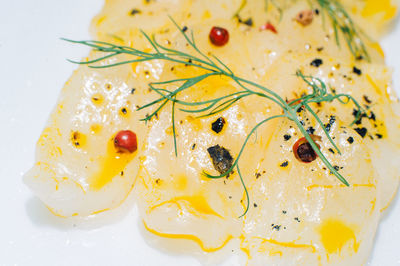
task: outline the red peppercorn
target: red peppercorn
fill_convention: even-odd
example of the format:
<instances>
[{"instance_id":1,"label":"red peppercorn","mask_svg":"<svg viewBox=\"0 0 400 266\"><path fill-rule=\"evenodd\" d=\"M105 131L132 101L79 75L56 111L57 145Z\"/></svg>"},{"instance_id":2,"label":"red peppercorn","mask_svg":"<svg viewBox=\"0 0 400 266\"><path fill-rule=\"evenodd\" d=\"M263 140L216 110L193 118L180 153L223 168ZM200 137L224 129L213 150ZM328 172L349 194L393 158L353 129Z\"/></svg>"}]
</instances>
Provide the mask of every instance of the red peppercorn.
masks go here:
<instances>
[{"instance_id":1,"label":"red peppercorn","mask_svg":"<svg viewBox=\"0 0 400 266\"><path fill-rule=\"evenodd\" d=\"M229 32L225 29L221 27L213 27L210 32L209 37L209 38L212 43L213 44L217 46L224 46L229 40Z\"/></svg>"},{"instance_id":2,"label":"red peppercorn","mask_svg":"<svg viewBox=\"0 0 400 266\"><path fill-rule=\"evenodd\" d=\"M124 130L118 132L114 139L114 145L116 149L120 152L127 152L132 153L136 151L137 149L137 137L135 133L129 130Z\"/></svg>"},{"instance_id":3,"label":"red peppercorn","mask_svg":"<svg viewBox=\"0 0 400 266\"><path fill-rule=\"evenodd\" d=\"M293 152L296 158L300 161L305 163L309 163L313 161L317 158L317 154L316 153L310 144L305 137L301 137L293 146ZM310 134L311 139L312 138L314 142L316 141L320 141L321 137L319 136ZM320 148L321 147L317 144L318 148Z\"/></svg>"},{"instance_id":4,"label":"red peppercorn","mask_svg":"<svg viewBox=\"0 0 400 266\"><path fill-rule=\"evenodd\" d=\"M268 22L269 23L267 23L259 28L261 29L259 30L269 30L276 34L277 34L277 30L276 29L272 24Z\"/></svg>"}]
</instances>

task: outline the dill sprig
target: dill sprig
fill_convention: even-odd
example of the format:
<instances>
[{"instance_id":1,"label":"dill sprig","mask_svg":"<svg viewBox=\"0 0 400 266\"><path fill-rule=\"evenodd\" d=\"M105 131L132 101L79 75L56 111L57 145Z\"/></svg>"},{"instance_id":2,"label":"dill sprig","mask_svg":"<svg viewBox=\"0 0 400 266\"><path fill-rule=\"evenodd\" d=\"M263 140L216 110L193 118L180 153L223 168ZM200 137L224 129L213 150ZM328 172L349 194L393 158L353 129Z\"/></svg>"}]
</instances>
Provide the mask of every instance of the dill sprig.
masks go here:
<instances>
[{"instance_id":1,"label":"dill sprig","mask_svg":"<svg viewBox=\"0 0 400 266\"><path fill-rule=\"evenodd\" d=\"M207 117L224 111L243 98L250 96L257 96L272 102L282 109L283 114L271 116L258 123L248 134L231 168L224 173L216 176L203 172L206 177L213 179L219 179L227 176L236 168L247 199L246 209L240 217L244 216L249 208L249 197L247 188L239 168L239 161L250 138L260 127L271 120L285 118L294 122L319 157L330 171L346 186L350 186L346 179L332 166L303 126L297 114L297 110L302 107L314 117L323 130L330 143L334 146L338 153L341 154L339 149L336 145L316 113L310 106L314 103L330 102L337 100L344 104L351 102L355 105L358 114L353 123L359 119L364 111L358 103L350 94L335 94L329 93L326 84L318 78L306 75L297 70L296 76L301 79L312 89L312 93L307 94L287 103L282 97L275 92L262 85L238 76L225 64L215 56L208 56L200 50L196 44L192 30L189 35L182 30L176 22L171 18L171 20L186 40L193 53L186 52L166 47L160 44L156 39L154 35L151 37L142 31L143 35L153 48L153 52L146 52L130 47L117 45L110 43L98 41L76 41L65 39L66 41L91 47L96 51L107 54L94 60L79 62L68 60L73 63L88 65L92 68L107 68L131 63L155 60L162 60L194 67L203 70L204 74L191 77L149 83L150 88L161 97L137 109L156 108L153 112L141 120L146 122L155 117L170 101L172 106L171 120L173 131L175 153L178 157L175 121L175 113L178 105L180 111L195 114L199 117ZM237 91L223 96L201 101L190 102L179 98L180 93L213 76L224 76L232 80L237 86ZM133 59L105 65L93 65L121 54L133 56ZM169 90L162 87L166 85L177 85L177 89Z\"/></svg>"},{"instance_id":2,"label":"dill sprig","mask_svg":"<svg viewBox=\"0 0 400 266\"><path fill-rule=\"evenodd\" d=\"M355 25L352 19L340 2L336 0L316 0L320 6L325 12L329 17L334 31L336 43L340 48L340 42L339 31L341 32L346 42L349 49L355 58L359 59L363 58L370 62L370 58L366 48L361 38L363 34L359 28Z\"/></svg>"},{"instance_id":3,"label":"dill sprig","mask_svg":"<svg viewBox=\"0 0 400 266\"><path fill-rule=\"evenodd\" d=\"M265 12L268 12L270 4L271 4L278 10L280 19L281 20L283 16L283 9L277 4L275 0L264 0L264 8ZM242 0L242 1L239 7L235 13L233 17L240 18L240 14L243 9L244 9L247 4L247 0Z\"/></svg>"},{"instance_id":4,"label":"dill sprig","mask_svg":"<svg viewBox=\"0 0 400 266\"><path fill-rule=\"evenodd\" d=\"M322 13L323 15L327 14L331 22L334 31L336 44L341 47L339 32L341 32L346 43L350 51L355 58L359 59L363 58L370 62L370 57L361 37L366 35L356 26L351 17L339 1L335 0L315 0L324 12ZM267 13L270 3L279 11L281 21L283 14L283 9L277 4L275 0L265 0L265 9ZM244 9L247 4L247 0L242 0L241 4L237 11L235 12L234 16L239 18L240 12Z\"/></svg>"}]
</instances>

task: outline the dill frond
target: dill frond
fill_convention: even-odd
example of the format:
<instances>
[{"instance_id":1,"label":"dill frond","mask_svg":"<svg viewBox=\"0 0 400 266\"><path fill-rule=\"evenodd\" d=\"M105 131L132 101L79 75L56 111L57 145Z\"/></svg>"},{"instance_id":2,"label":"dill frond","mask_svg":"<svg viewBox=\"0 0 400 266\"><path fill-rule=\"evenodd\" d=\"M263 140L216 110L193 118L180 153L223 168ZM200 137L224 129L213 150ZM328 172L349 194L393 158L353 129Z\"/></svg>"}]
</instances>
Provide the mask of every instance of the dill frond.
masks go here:
<instances>
[{"instance_id":1,"label":"dill frond","mask_svg":"<svg viewBox=\"0 0 400 266\"><path fill-rule=\"evenodd\" d=\"M350 51L356 59L365 59L370 62L370 57L361 36L364 35L359 28L355 24L350 16L340 2L336 0L316 0L323 11L327 14L331 21L332 26L334 30L336 43L340 48L340 42L339 31L342 34Z\"/></svg>"},{"instance_id":2,"label":"dill frond","mask_svg":"<svg viewBox=\"0 0 400 266\"><path fill-rule=\"evenodd\" d=\"M287 119L294 122L321 160L336 178L345 185L350 186L347 181L329 162L301 123L297 115L297 109L304 106L306 112L310 113L321 126L326 136L330 142L340 154L340 150L336 145L316 113L309 104L315 103L330 102L337 100L341 103L353 103L356 107L357 112L360 116L364 111L360 105L350 94L334 94L328 93L327 86L323 81L315 77L305 75L299 71L295 75L312 88L312 92L288 103L279 95L275 92L262 85L238 76L225 64L215 56L208 56L197 47L192 31L190 34L183 31L171 17L172 21L183 36L191 49L192 53L168 48L157 42L155 36L151 37L142 31L142 33L152 47L154 51L150 52L141 51L131 47L116 45L111 43L96 41L75 41L64 39L69 42L88 46L99 52L105 52L104 56L93 60L80 62L70 61L74 63L88 65L92 68L108 68L130 63L157 60L163 60L180 64L189 65L204 70L204 74L191 77L150 83L150 88L159 95L159 98L139 108L139 110L150 108L156 108L151 114L141 120L146 122L150 120L170 102L172 103L172 115L171 120L174 138L175 155L178 156L175 122L175 115L176 109L182 112L195 114L199 117L207 117L221 112L249 96L256 96L274 103L282 109L283 114L268 117L256 125L248 134L231 168L223 174L216 176L203 172L206 177L216 179L228 176L236 167L247 198L247 208L241 217L247 213L249 206L249 195L239 168L239 161L250 138L263 124L275 119ZM192 102L180 99L179 94L212 76L224 76L232 80L238 87L237 91L219 97L201 101ZM121 54L132 56L133 59L106 65L93 65L96 63ZM178 85L175 90L162 89L162 85ZM356 118L354 122L360 117Z\"/></svg>"}]
</instances>

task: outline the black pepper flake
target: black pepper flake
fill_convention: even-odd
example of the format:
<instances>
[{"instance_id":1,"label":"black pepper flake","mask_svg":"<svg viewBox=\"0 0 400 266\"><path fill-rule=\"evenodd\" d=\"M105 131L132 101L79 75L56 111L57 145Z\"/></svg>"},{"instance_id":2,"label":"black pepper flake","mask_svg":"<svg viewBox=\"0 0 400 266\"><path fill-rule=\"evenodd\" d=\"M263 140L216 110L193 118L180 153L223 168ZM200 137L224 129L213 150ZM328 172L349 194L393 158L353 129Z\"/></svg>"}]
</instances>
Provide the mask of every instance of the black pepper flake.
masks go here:
<instances>
[{"instance_id":1,"label":"black pepper flake","mask_svg":"<svg viewBox=\"0 0 400 266\"><path fill-rule=\"evenodd\" d=\"M282 210L282 213L285 214L288 212L286 210Z\"/></svg>"},{"instance_id":2,"label":"black pepper flake","mask_svg":"<svg viewBox=\"0 0 400 266\"><path fill-rule=\"evenodd\" d=\"M330 116L328 124L325 125L325 129L328 131L330 131L332 126L335 122L336 121L336 117L334 116Z\"/></svg>"},{"instance_id":3,"label":"black pepper flake","mask_svg":"<svg viewBox=\"0 0 400 266\"><path fill-rule=\"evenodd\" d=\"M124 175L124 171L121 171L120 175L123 176Z\"/></svg>"},{"instance_id":4,"label":"black pepper flake","mask_svg":"<svg viewBox=\"0 0 400 266\"><path fill-rule=\"evenodd\" d=\"M300 223L300 219L297 217L295 217L294 220Z\"/></svg>"},{"instance_id":5,"label":"black pepper flake","mask_svg":"<svg viewBox=\"0 0 400 266\"><path fill-rule=\"evenodd\" d=\"M372 102L368 97L367 95L364 95L363 98L368 104L371 104Z\"/></svg>"},{"instance_id":6,"label":"black pepper flake","mask_svg":"<svg viewBox=\"0 0 400 266\"><path fill-rule=\"evenodd\" d=\"M185 25L182 29L182 32L186 32L188 29L187 25L186 27Z\"/></svg>"},{"instance_id":7,"label":"black pepper flake","mask_svg":"<svg viewBox=\"0 0 400 266\"><path fill-rule=\"evenodd\" d=\"M302 112L303 110L303 106L299 107L296 111L298 113Z\"/></svg>"},{"instance_id":8,"label":"black pepper flake","mask_svg":"<svg viewBox=\"0 0 400 266\"><path fill-rule=\"evenodd\" d=\"M358 119L355 123L356 125L360 125L362 122L362 118L367 117L365 113L361 113L359 110L353 109L353 111L352 115L356 118L358 118Z\"/></svg>"},{"instance_id":9,"label":"black pepper flake","mask_svg":"<svg viewBox=\"0 0 400 266\"><path fill-rule=\"evenodd\" d=\"M283 136L285 141L287 141L291 139L291 135L287 134L286 134Z\"/></svg>"},{"instance_id":10,"label":"black pepper flake","mask_svg":"<svg viewBox=\"0 0 400 266\"><path fill-rule=\"evenodd\" d=\"M319 52L323 51L324 47L318 47L317 50Z\"/></svg>"},{"instance_id":11,"label":"black pepper flake","mask_svg":"<svg viewBox=\"0 0 400 266\"><path fill-rule=\"evenodd\" d=\"M259 206L255 203L253 204L255 208Z\"/></svg>"},{"instance_id":12,"label":"black pepper flake","mask_svg":"<svg viewBox=\"0 0 400 266\"><path fill-rule=\"evenodd\" d=\"M253 19L251 18L245 19L247 20L242 20L242 19L238 17L239 23L241 23L251 27L252 25L253 27Z\"/></svg>"},{"instance_id":13,"label":"black pepper flake","mask_svg":"<svg viewBox=\"0 0 400 266\"><path fill-rule=\"evenodd\" d=\"M363 127L364 128L354 128L355 131L363 138L365 137L367 133L367 129Z\"/></svg>"},{"instance_id":14,"label":"black pepper flake","mask_svg":"<svg viewBox=\"0 0 400 266\"><path fill-rule=\"evenodd\" d=\"M126 108L122 108L121 111L123 114L127 114L127 109Z\"/></svg>"},{"instance_id":15,"label":"black pepper flake","mask_svg":"<svg viewBox=\"0 0 400 266\"><path fill-rule=\"evenodd\" d=\"M375 134L378 139L382 139L383 137L383 135L381 134Z\"/></svg>"},{"instance_id":16,"label":"black pepper flake","mask_svg":"<svg viewBox=\"0 0 400 266\"><path fill-rule=\"evenodd\" d=\"M186 67L192 64L193 60L192 62L192 59L189 59L187 64L185 64Z\"/></svg>"},{"instance_id":17,"label":"black pepper flake","mask_svg":"<svg viewBox=\"0 0 400 266\"><path fill-rule=\"evenodd\" d=\"M316 15L319 15L320 12L319 9L315 9L314 12Z\"/></svg>"},{"instance_id":18,"label":"black pepper flake","mask_svg":"<svg viewBox=\"0 0 400 266\"><path fill-rule=\"evenodd\" d=\"M354 73L360 76L362 73L362 71L358 68L354 66L353 69L353 73Z\"/></svg>"},{"instance_id":19,"label":"black pepper flake","mask_svg":"<svg viewBox=\"0 0 400 266\"><path fill-rule=\"evenodd\" d=\"M138 9L135 8L133 9L132 10L130 13L131 16L133 16L137 14L140 14L142 12Z\"/></svg>"},{"instance_id":20,"label":"black pepper flake","mask_svg":"<svg viewBox=\"0 0 400 266\"><path fill-rule=\"evenodd\" d=\"M313 127L308 127L306 131L307 131L308 134L314 134L315 130Z\"/></svg>"},{"instance_id":21,"label":"black pepper flake","mask_svg":"<svg viewBox=\"0 0 400 266\"><path fill-rule=\"evenodd\" d=\"M196 146L195 142L194 144L193 144L191 149L194 150Z\"/></svg>"},{"instance_id":22,"label":"black pepper flake","mask_svg":"<svg viewBox=\"0 0 400 266\"><path fill-rule=\"evenodd\" d=\"M288 161L284 161L280 166L281 167L287 167L289 163Z\"/></svg>"},{"instance_id":23,"label":"black pepper flake","mask_svg":"<svg viewBox=\"0 0 400 266\"><path fill-rule=\"evenodd\" d=\"M219 118L215 121L212 124L211 128L214 132L219 133L221 132L225 124L226 123L224 118L221 117Z\"/></svg>"},{"instance_id":24,"label":"black pepper flake","mask_svg":"<svg viewBox=\"0 0 400 266\"><path fill-rule=\"evenodd\" d=\"M348 143L352 144L354 142L354 138L352 137L350 137L347 139Z\"/></svg>"},{"instance_id":25,"label":"black pepper flake","mask_svg":"<svg viewBox=\"0 0 400 266\"><path fill-rule=\"evenodd\" d=\"M340 169L340 167L336 165L332 167L337 171L341 170Z\"/></svg>"},{"instance_id":26,"label":"black pepper flake","mask_svg":"<svg viewBox=\"0 0 400 266\"><path fill-rule=\"evenodd\" d=\"M257 179L262 176L261 175L260 173L259 173L255 173L256 180Z\"/></svg>"},{"instance_id":27,"label":"black pepper flake","mask_svg":"<svg viewBox=\"0 0 400 266\"><path fill-rule=\"evenodd\" d=\"M371 111L369 117L368 118L374 121L376 121L376 117L374 113L374 112Z\"/></svg>"},{"instance_id":28,"label":"black pepper flake","mask_svg":"<svg viewBox=\"0 0 400 266\"><path fill-rule=\"evenodd\" d=\"M318 67L323 64L323 60L318 58L316 59L314 59L310 64L311 66Z\"/></svg>"},{"instance_id":29,"label":"black pepper flake","mask_svg":"<svg viewBox=\"0 0 400 266\"><path fill-rule=\"evenodd\" d=\"M132 88L130 93L133 94L135 93L136 89L134 88Z\"/></svg>"},{"instance_id":30,"label":"black pepper flake","mask_svg":"<svg viewBox=\"0 0 400 266\"><path fill-rule=\"evenodd\" d=\"M335 151L331 148L330 148L327 150L333 154L335 154Z\"/></svg>"},{"instance_id":31,"label":"black pepper flake","mask_svg":"<svg viewBox=\"0 0 400 266\"><path fill-rule=\"evenodd\" d=\"M221 175L227 172L232 166L233 162L233 158L227 149L218 145L214 145L216 146L209 147L207 150L212 160L214 167Z\"/></svg>"},{"instance_id":32,"label":"black pepper flake","mask_svg":"<svg viewBox=\"0 0 400 266\"><path fill-rule=\"evenodd\" d=\"M274 230L279 231L281 227L281 225L273 225L272 228Z\"/></svg>"}]
</instances>

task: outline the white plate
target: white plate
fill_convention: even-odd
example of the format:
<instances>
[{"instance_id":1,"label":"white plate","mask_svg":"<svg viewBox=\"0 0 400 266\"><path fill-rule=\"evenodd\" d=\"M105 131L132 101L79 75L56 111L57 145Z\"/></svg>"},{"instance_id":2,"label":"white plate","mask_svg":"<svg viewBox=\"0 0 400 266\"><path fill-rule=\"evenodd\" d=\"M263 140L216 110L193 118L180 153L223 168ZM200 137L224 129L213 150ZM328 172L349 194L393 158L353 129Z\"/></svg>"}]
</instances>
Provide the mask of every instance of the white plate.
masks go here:
<instances>
[{"instance_id":1,"label":"white plate","mask_svg":"<svg viewBox=\"0 0 400 266\"><path fill-rule=\"evenodd\" d=\"M135 208L113 222L94 229L72 228L50 214L22 183L21 176L33 164L35 143L56 101L61 88L76 66L67 62L65 58L79 59L88 53L87 49L70 45L59 40L60 36L76 39L86 39L90 37L88 31L90 20L101 8L104 0L71 0L65 1L43 0L38 1L22 0L9 1L3 0L0 10L0 124L0 211L0 265L184 265L199 265L198 261L190 257L167 255L148 245L139 231L137 214ZM379 226L375 245L370 261L371 265L393 265L400 264L400 202L397 198ZM400 89L400 26L385 40L383 46L387 56L387 63L396 68L395 83ZM225 265L234 265L235 258Z\"/></svg>"}]
</instances>

